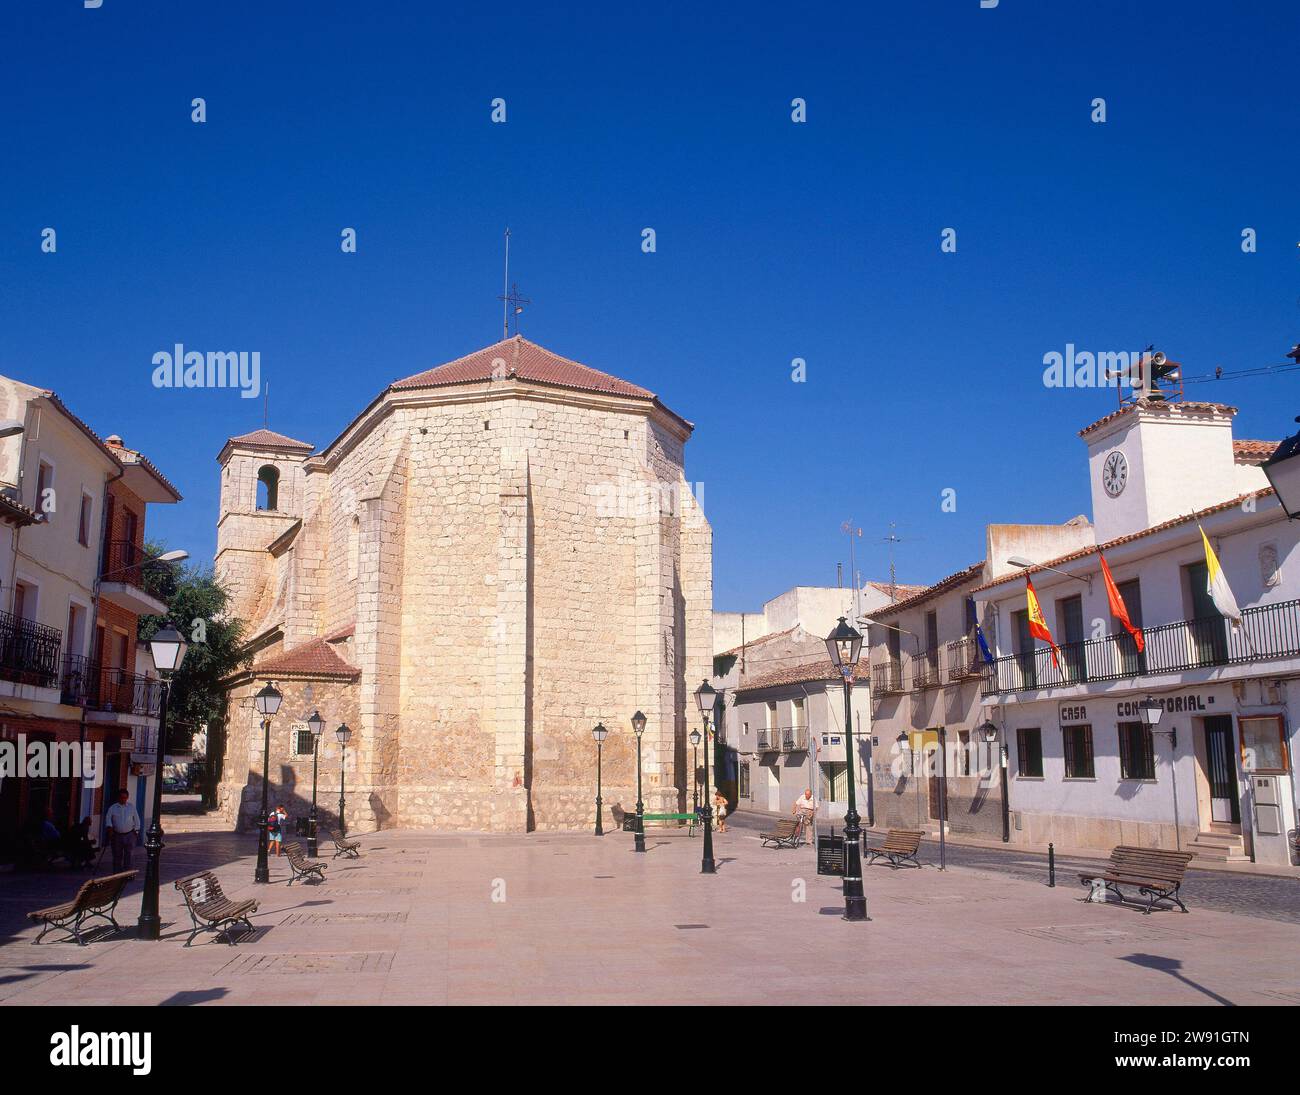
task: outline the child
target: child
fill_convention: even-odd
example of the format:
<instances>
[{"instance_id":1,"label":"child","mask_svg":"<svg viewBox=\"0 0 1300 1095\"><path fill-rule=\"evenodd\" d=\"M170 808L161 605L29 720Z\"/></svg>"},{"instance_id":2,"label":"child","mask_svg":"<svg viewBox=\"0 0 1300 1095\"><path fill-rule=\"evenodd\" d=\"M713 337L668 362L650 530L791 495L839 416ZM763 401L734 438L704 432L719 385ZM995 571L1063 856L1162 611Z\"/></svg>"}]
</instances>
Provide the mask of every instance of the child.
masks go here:
<instances>
[{"instance_id":1,"label":"child","mask_svg":"<svg viewBox=\"0 0 1300 1095\"><path fill-rule=\"evenodd\" d=\"M716 790L714 799L715 814L717 822L716 831L723 834L727 831L725 821L727 810L727 798L720 790Z\"/></svg>"}]
</instances>

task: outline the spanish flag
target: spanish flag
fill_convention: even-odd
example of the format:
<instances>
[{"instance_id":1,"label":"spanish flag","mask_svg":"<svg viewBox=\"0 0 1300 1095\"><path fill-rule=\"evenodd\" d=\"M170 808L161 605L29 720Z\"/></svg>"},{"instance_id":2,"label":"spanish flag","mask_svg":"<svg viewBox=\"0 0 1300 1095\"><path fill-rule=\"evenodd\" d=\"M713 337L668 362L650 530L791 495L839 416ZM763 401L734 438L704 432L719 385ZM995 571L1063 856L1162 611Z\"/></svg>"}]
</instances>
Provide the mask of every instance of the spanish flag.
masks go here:
<instances>
[{"instance_id":1,"label":"spanish flag","mask_svg":"<svg viewBox=\"0 0 1300 1095\"><path fill-rule=\"evenodd\" d=\"M1036 593L1031 581L1027 576L1026 585L1028 616L1028 629L1031 637L1039 639L1047 643L1051 650L1053 665L1059 670L1058 650L1043 616Z\"/></svg>"},{"instance_id":2,"label":"spanish flag","mask_svg":"<svg viewBox=\"0 0 1300 1095\"><path fill-rule=\"evenodd\" d=\"M1124 601L1117 588L1105 558L1099 554L1100 563L1106 589L1109 607L1112 616L1119 621L1131 636L1137 651L1141 653L1144 648L1144 639L1141 631L1132 624Z\"/></svg>"}]
</instances>

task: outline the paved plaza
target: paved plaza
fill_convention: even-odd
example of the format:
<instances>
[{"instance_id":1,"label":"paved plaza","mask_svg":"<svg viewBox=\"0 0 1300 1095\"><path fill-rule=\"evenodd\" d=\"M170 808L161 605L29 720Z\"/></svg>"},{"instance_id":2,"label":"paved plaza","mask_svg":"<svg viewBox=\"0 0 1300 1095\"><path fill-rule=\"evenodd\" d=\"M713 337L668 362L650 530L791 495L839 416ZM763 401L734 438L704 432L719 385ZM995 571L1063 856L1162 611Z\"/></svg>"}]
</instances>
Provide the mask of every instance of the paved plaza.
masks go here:
<instances>
[{"instance_id":1,"label":"paved plaza","mask_svg":"<svg viewBox=\"0 0 1300 1095\"><path fill-rule=\"evenodd\" d=\"M1300 957L1286 970L1279 958L1300 955L1300 925L1199 904L1195 880L1185 888L1190 915L1084 903L1074 874L1062 870L1057 888L987 866L895 871L880 865L866 871L870 924L846 924L837 881L816 875L813 851L762 848L755 830L739 827L716 837L717 875L699 874L701 840L679 831L649 833L647 854L633 854L631 836L544 833L516 836L393 830L362 836L362 859L333 859L324 885L288 884L287 865L272 860L272 886L253 885L254 838L222 832L173 832L164 851L163 942L145 943L132 938L141 899L137 880L118 910L124 932L101 934L87 947L46 941L36 948L24 912L72 895L83 876L67 872L0 875L0 1002L8 1004L251 1004L630 1003L1095 1004L1238 1005L1300 1004ZM171 878L213 868L231 898L257 897L256 931L233 948L208 935L186 950L188 918Z\"/></svg>"}]
</instances>

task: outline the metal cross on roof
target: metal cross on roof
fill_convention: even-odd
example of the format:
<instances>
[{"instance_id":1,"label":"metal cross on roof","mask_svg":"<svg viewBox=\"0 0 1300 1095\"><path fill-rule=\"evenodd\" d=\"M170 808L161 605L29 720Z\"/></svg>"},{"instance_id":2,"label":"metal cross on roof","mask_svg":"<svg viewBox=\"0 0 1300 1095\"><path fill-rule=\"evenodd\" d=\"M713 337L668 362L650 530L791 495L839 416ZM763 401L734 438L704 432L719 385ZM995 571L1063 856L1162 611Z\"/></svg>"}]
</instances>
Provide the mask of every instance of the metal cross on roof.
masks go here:
<instances>
[{"instance_id":1,"label":"metal cross on roof","mask_svg":"<svg viewBox=\"0 0 1300 1095\"><path fill-rule=\"evenodd\" d=\"M510 293L497 297L503 301L507 311L507 316L505 324L504 337L509 338L509 316L517 317L523 310L523 305L532 303L530 299L520 296L516 283L511 283ZM515 332L518 333L518 322L516 317L515 322Z\"/></svg>"}]
</instances>

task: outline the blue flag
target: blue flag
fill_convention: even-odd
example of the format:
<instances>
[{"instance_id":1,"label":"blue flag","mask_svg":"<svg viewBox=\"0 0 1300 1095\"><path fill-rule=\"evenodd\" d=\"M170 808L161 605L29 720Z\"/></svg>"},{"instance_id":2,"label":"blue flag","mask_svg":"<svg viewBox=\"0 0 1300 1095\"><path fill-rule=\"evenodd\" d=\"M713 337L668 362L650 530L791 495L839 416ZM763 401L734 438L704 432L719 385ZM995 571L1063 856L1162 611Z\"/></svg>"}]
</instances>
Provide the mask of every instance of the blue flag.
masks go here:
<instances>
[{"instance_id":1,"label":"blue flag","mask_svg":"<svg viewBox=\"0 0 1300 1095\"><path fill-rule=\"evenodd\" d=\"M986 663L992 665L995 661L979 623L973 598L968 598L971 609L971 617L974 621L976 639L982 656Z\"/></svg>"}]
</instances>

